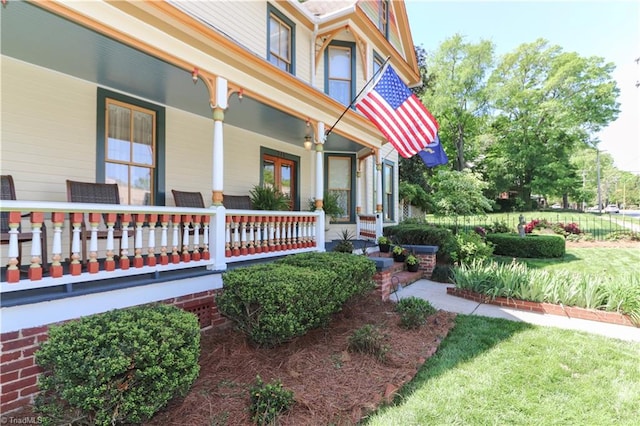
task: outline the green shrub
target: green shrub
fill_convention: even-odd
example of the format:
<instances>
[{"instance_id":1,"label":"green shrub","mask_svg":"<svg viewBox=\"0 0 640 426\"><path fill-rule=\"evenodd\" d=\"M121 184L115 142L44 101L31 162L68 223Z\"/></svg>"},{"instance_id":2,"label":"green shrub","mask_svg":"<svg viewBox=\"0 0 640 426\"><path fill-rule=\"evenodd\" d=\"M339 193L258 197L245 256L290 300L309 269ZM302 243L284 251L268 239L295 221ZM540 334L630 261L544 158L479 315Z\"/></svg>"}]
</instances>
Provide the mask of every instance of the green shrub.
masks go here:
<instances>
[{"instance_id":1,"label":"green shrub","mask_svg":"<svg viewBox=\"0 0 640 426\"><path fill-rule=\"evenodd\" d=\"M352 352L358 352L368 354L373 356L380 361L384 361L389 348L384 342L384 337L377 327L367 324L354 331L348 339L348 350Z\"/></svg>"},{"instance_id":2,"label":"green shrub","mask_svg":"<svg viewBox=\"0 0 640 426\"><path fill-rule=\"evenodd\" d=\"M259 346L272 347L292 339L328 322L332 314L340 310L343 304L353 296L367 292L373 288L372 278L375 272L375 264L368 258L344 253L304 253L287 257L274 263L235 269L223 275L224 289L217 299L218 307L221 313L233 320L238 328L254 343Z\"/></svg>"},{"instance_id":3,"label":"green shrub","mask_svg":"<svg viewBox=\"0 0 640 426\"><path fill-rule=\"evenodd\" d=\"M400 315L400 321L402 326L409 329L418 328L426 323L427 317L434 314L437 310L427 301L413 296L402 299L396 304L396 310Z\"/></svg>"},{"instance_id":4,"label":"green shrub","mask_svg":"<svg viewBox=\"0 0 640 426\"><path fill-rule=\"evenodd\" d=\"M495 221L490 225L488 225L484 226L484 230L485 229L487 233L509 233L513 231L511 227L509 226L507 222L503 221Z\"/></svg>"},{"instance_id":5,"label":"green shrub","mask_svg":"<svg viewBox=\"0 0 640 426\"><path fill-rule=\"evenodd\" d=\"M523 238L516 234L487 234L486 239L494 244L494 254L515 257L538 258L551 258L564 257L566 250L564 237L553 235L528 235Z\"/></svg>"},{"instance_id":6,"label":"green shrub","mask_svg":"<svg viewBox=\"0 0 640 426\"><path fill-rule=\"evenodd\" d=\"M477 232L462 232L455 235L454 238L456 242L456 249L451 251L450 255L453 261L459 264L471 262L477 260L481 261L490 258L493 253L493 244L490 242L486 242Z\"/></svg>"},{"instance_id":7,"label":"green shrub","mask_svg":"<svg viewBox=\"0 0 640 426\"><path fill-rule=\"evenodd\" d=\"M451 262L451 251L455 251L456 245L453 232L445 227L419 223L406 222L398 225L385 227L383 231L385 236L389 237L394 244L401 245L427 245L438 246L437 258L440 263L447 263Z\"/></svg>"},{"instance_id":8,"label":"green shrub","mask_svg":"<svg viewBox=\"0 0 640 426\"><path fill-rule=\"evenodd\" d=\"M126 423L140 423L149 419L173 397L185 395L199 374L200 333L199 324L195 315L167 305L160 305L117 310L83 318L50 328L48 339L36 353L36 363L44 369L40 381L41 394L36 398L36 410L44 416L45 421L54 424L85 424L108 425Z\"/></svg>"},{"instance_id":9,"label":"green shrub","mask_svg":"<svg viewBox=\"0 0 640 426\"><path fill-rule=\"evenodd\" d=\"M332 251L336 252L347 253L353 253L354 247L353 241L355 238L355 234L348 229L343 229L340 234L340 238L339 238L338 242Z\"/></svg>"},{"instance_id":10,"label":"green shrub","mask_svg":"<svg viewBox=\"0 0 640 426\"><path fill-rule=\"evenodd\" d=\"M293 392L283 388L282 383L278 380L268 383L264 383L261 378L257 375L255 385L250 388L250 402L251 400L250 411L254 422L260 425L274 424L278 415L289 410L294 403Z\"/></svg>"}]
</instances>

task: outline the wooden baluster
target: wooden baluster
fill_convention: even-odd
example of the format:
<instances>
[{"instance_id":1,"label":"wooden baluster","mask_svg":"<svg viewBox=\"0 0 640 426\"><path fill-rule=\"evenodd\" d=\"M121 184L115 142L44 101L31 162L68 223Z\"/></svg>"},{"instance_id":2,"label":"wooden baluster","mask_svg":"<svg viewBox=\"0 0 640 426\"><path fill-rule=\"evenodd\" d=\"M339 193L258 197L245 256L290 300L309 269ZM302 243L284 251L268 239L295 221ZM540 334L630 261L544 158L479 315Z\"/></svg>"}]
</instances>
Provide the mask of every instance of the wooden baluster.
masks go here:
<instances>
[{"instance_id":1,"label":"wooden baluster","mask_svg":"<svg viewBox=\"0 0 640 426\"><path fill-rule=\"evenodd\" d=\"M122 229L121 250L120 267L123 271L129 269L130 265L130 259L128 258L129 240L128 236L129 224L131 220L131 214L125 213L121 215L122 219Z\"/></svg>"},{"instance_id":2,"label":"wooden baluster","mask_svg":"<svg viewBox=\"0 0 640 426\"><path fill-rule=\"evenodd\" d=\"M156 266L157 260L155 254L155 233L157 224L158 216L157 214L150 214L148 219L149 227L148 247L147 254L147 266Z\"/></svg>"},{"instance_id":3,"label":"wooden baluster","mask_svg":"<svg viewBox=\"0 0 640 426\"><path fill-rule=\"evenodd\" d=\"M18 230L20 226L21 218L21 212L13 212L9 212L9 244L8 255L9 259L6 277L8 283L16 283L20 281L20 272L18 262L19 253Z\"/></svg>"},{"instance_id":4,"label":"wooden baluster","mask_svg":"<svg viewBox=\"0 0 640 426\"><path fill-rule=\"evenodd\" d=\"M246 255L248 254L247 243L247 234L246 230L247 226L247 217L245 216L240 216L240 254L242 255Z\"/></svg>"},{"instance_id":5,"label":"wooden baluster","mask_svg":"<svg viewBox=\"0 0 640 426\"><path fill-rule=\"evenodd\" d=\"M202 258L205 260L210 260L209 241L209 230L210 216L205 215L203 218L204 227L203 234L203 249Z\"/></svg>"},{"instance_id":6,"label":"wooden baluster","mask_svg":"<svg viewBox=\"0 0 640 426\"><path fill-rule=\"evenodd\" d=\"M254 216L253 218L255 226L254 233L254 242L253 246L255 251L255 253L261 253L262 251L262 237L261 233L262 223L262 217L260 216Z\"/></svg>"},{"instance_id":7,"label":"wooden baluster","mask_svg":"<svg viewBox=\"0 0 640 426\"><path fill-rule=\"evenodd\" d=\"M194 237L193 244L193 250L192 257L194 261L198 261L201 259L200 246L200 238L201 220L202 216L196 214L193 218Z\"/></svg>"},{"instance_id":8,"label":"wooden baluster","mask_svg":"<svg viewBox=\"0 0 640 426\"><path fill-rule=\"evenodd\" d=\"M99 272L99 263L97 259L98 255L98 226L100 222L100 213L89 213L88 218L90 232L89 249L89 260L87 264L87 271L92 274Z\"/></svg>"},{"instance_id":9,"label":"wooden baluster","mask_svg":"<svg viewBox=\"0 0 640 426\"><path fill-rule=\"evenodd\" d=\"M318 232L317 225L316 217L314 215L312 218L311 216L310 229L310 247L315 247L317 246L316 241L316 232Z\"/></svg>"},{"instance_id":10,"label":"wooden baluster","mask_svg":"<svg viewBox=\"0 0 640 426\"><path fill-rule=\"evenodd\" d=\"M302 247L306 249L309 245L308 232L308 227L309 223L308 220L308 216L307 218L306 216L302 218L301 230L302 236Z\"/></svg>"},{"instance_id":11,"label":"wooden baluster","mask_svg":"<svg viewBox=\"0 0 640 426\"><path fill-rule=\"evenodd\" d=\"M290 250L293 248L294 240L292 233L293 233L293 218L291 217L286 217L288 218L283 218L285 219L285 223L287 235L286 246L287 249Z\"/></svg>"},{"instance_id":12,"label":"wooden baluster","mask_svg":"<svg viewBox=\"0 0 640 426\"><path fill-rule=\"evenodd\" d=\"M262 222L262 252L265 253L269 251L270 250L269 245L270 245L269 238L269 218L264 216L261 218Z\"/></svg>"},{"instance_id":13,"label":"wooden baluster","mask_svg":"<svg viewBox=\"0 0 640 426\"><path fill-rule=\"evenodd\" d=\"M248 247L248 254L255 254L254 236L255 218L254 216L247 216L248 224L248 230L249 230L247 243Z\"/></svg>"},{"instance_id":14,"label":"wooden baluster","mask_svg":"<svg viewBox=\"0 0 640 426\"><path fill-rule=\"evenodd\" d=\"M175 264L180 263L179 246L180 242L179 241L179 233L180 219L180 215L172 215L172 231L173 229L172 238L172 245L171 262Z\"/></svg>"},{"instance_id":15,"label":"wooden baluster","mask_svg":"<svg viewBox=\"0 0 640 426\"><path fill-rule=\"evenodd\" d=\"M182 261L186 263L191 261L190 246L189 247L190 237L190 231L191 215L182 215L183 225L183 230L182 253Z\"/></svg>"},{"instance_id":16,"label":"wooden baluster","mask_svg":"<svg viewBox=\"0 0 640 426\"><path fill-rule=\"evenodd\" d=\"M232 256L231 245L232 230L231 229L231 216L227 215L226 214L225 221L225 257L230 257Z\"/></svg>"},{"instance_id":17,"label":"wooden baluster","mask_svg":"<svg viewBox=\"0 0 640 426\"><path fill-rule=\"evenodd\" d=\"M168 265L169 261L168 250L168 226L170 218L169 214L164 214L160 216L161 226L161 241L160 246L161 244L160 263L162 265Z\"/></svg>"},{"instance_id":18,"label":"wooden baluster","mask_svg":"<svg viewBox=\"0 0 640 426\"><path fill-rule=\"evenodd\" d=\"M104 270L111 272L115 270L116 262L115 264L114 255L115 246L114 241L114 231L115 225L117 221L117 213L107 213L106 216L105 221L107 228L106 253L106 258L104 264Z\"/></svg>"},{"instance_id":19,"label":"wooden baluster","mask_svg":"<svg viewBox=\"0 0 640 426\"><path fill-rule=\"evenodd\" d=\"M296 249L302 246L299 243L299 238L298 234L299 230L299 224L298 217L293 217L291 218L292 222L292 249Z\"/></svg>"},{"instance_id":20,"label":"wooden baluster","mask_svg":"<svg viewBox=\"0 0 640 426\"><path fill-rule=\"evenodd\" d=\"M60 278L63 274L63 268L61 263L62 257L62 228L64 221L64 212L53 212L52 215L53 235L52 250L52 263L49 271L51 278Z\"/></svg>"},{"instance_id":21,"label":"wooden baluster","mask_svg":"<svg viewBox=\"0 0 640 426\"><path fill-rule=\"evenodd\" d=\"M144 260L142 256L143 238L143 225L146 220L146 214L135 214L134 216L136 229L135 227L134 249L135 248L134 260L133 264L135 268L140 268L144 266Z\"/></svg>"},{"instance_id":22,"label":"wooden baluster","mask_svg":"<svg viewBox=\"0 0 640 426\"><path fill-rule=\"evenodd\" d=\"M275 217L271 216L269 217L268 218L268 251L270 252L275 251L275 243L274 239L275 235Z\"/></svg>"},{"instance_id":23,"label":"wooden baluster","mask_svg":"<svg viewBox=\"0 0 640 426\"><path fill-rule=\"evenodd\" d=\"M232 252L233 256L240 256L239 240L240 242L239 227L239 216L232 216Z\"/></svg>"},{"instance_id":24,"label":"wooden baluster","mask_svg":"<svg viewBox=\"0 0 640 426\"><path fill-rule=\"evenodd\" d=\"M42 258L41 235L44 218L44 213L40 212L32 212L31 215L32 240L31 255L31 259L28 276L31 281L41 280L43 271L42 264Z\"/></svg>"},{"instance_id":25,"label":"wooden baluster","mask_svg":"<svg viewBox=\"0 0 640 426\"><path fill-rule=\"evenodd\" d=\"M281 238L281 217L277 216L278 217L274 217L274 232L274 251L279 251L282 249Z\"/></svg>"},{"instance_id":26,"label":"wooden baluster","mask_svg":"<svg viewBox=\"0 0 640 426\"><path fill-rule=\"evenodd\" d=\"M81 223L83 220L83 213L75 212L70 214L70 219L72 226L72 244L71 251L72 253L70 267L70 274L74 276L81 274L82 265L80 263L79 258L80 260L81 229Z\"/></svg>"}]
</instances>

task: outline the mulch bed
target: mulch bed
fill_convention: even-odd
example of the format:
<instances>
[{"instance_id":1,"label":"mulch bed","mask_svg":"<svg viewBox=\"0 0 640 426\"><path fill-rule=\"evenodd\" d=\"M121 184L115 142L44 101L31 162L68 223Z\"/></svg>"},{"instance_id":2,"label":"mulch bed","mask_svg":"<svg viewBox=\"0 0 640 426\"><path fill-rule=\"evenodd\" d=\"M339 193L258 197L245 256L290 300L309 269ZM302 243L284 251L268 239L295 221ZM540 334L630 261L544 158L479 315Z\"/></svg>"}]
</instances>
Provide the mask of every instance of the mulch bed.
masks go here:
<instances>
[{"instance_id":1,"label":"mulch bed","mask_svg":"<svg viewBox=\"0 0 640 426\"><path fill-rule=\"evenodd\" d=\"M294 391L295 404L291 410L279 418L278 425L298 425L355 424L386 401L391 401L397 390L413 378L419 368L435 351L454 325L455 314L441 311L430 317L426 325L417 330L407 330L401 327L392 302L383 302L373 293L349 304L338 313L327 327L315 330L291 342L272 349L253 348L240 333L231 329L205 331L202 336L201 373L186 398L172 401L146 425L222 424L227 425L251 425L248 389L254 384L257 374L266 382L279 378L285 388ZM366 324L376 325L385 337L385 342L390 348L385 362L380 362L370 355L347 352L348 339L352 332Z\"/></svg>"}]
</instances>

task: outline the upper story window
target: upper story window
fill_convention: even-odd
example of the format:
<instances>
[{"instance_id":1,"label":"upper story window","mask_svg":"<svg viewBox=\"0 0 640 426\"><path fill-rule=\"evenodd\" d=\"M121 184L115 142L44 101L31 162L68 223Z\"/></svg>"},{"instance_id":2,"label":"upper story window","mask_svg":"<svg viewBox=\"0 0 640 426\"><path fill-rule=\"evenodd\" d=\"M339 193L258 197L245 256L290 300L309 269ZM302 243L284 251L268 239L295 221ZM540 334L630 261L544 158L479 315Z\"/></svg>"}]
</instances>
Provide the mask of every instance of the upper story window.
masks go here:
<instances>
[{"instance_id":1,"label":"upper story window","mask_svg":"<svg viewBox=\"0 0 640 426\"><path fill-rule=\"evenodd\" d=\"M384 63L384 60L378 54L374 52L373 58L372 71L372 76L375 76L382 67Z\"/></svg>"},{"instance_id":2,"label":"upper story window","mask_svg":"<svg viewBox=\"0 0 640 426\"><path fill-rule=\"evenodd\" d=\"M389 9L389 0L378 0L378 11L379 9L378 26L379 30L385 35L385 38L388 38L388 31Z\"/></svg>"},{"instance_id":3,"label":"upper story window","mask_svg":"<svg viewBox=\"0 0 640 426\"><path fill-rule=\"evenodd\" d=\"M98 115L98 159L97 182L118 183L121 204L136 205L152 205L163 204L164 200L159 193L163 191L163 184L160 177L165 173L162 166L164 155L164 108L100 88L98 94L102 110Z\"/></svg>"},{"instance_id":4,"label":"upper story window","mask_svg":"<svg viewBox=\"0 0 640 426\"><path fill-rule=\"evenodd\" d=\"M294 35L295 31L295 24L275 8L269 4L268 7L268 48L267 57L268 61L291 74L295 74L295 39Z\"/></svg>"},{"instance_id":5,"label":"upper story window","mask_svg":"<svg viewBox=\"0 0 640 426\"><path fill-rule=\"evenodd\" d=\"M355 47L353 43L334 41L328 47L325 52L325 92L330 96L345 105L350 105L351 102L355 95L355 57L354 53Z\"/></svg>"}]
</instances>

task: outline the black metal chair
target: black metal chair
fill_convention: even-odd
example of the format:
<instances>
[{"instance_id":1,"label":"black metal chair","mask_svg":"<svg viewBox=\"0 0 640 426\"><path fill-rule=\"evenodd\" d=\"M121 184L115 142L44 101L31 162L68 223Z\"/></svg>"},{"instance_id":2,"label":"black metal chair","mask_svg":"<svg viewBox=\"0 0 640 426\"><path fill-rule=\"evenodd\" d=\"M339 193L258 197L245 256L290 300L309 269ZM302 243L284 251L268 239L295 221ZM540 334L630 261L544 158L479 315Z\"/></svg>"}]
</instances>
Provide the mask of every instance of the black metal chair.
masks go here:
<instances>
[{"instance_id":1,"label":"black metal chair","mask_svg":"<svg viewBox=\"0 0 640 426\"><path fill-rule=\"evenodd\" d=\"M97 183L66 180L67 190L67 198L68 202L77 203L120 204L118 184ZM87 229L83 219L81 226L82 260L83 266L88 261L87 254L87 241L90 236L91 230ZM114 226L114 231L113 235L114 239L119 239L123 236L121 223L118 219ZM97 232L97 239L107 239L108 235L108 231L102 229ZM71 228L70 241L72 241L73 235L73 230Z\"/></svg>"},{"instance_id":2,"label":"black metal chair","mask_svg":"<svg viewBox=\"0 0 640 426\"><path fill-rule=\"evenodd\" d=\"M11 175L0 175L0 199L5 200L17 200L14 181ZM9 243L10 239L9 216L9 212L2 212L0 216L0 243L4 245ZM22 243L27 242L32 242L33 238L33 232L29 231L24 231L21 225L18 229L17 240L18 238L18 265L20 268L22 257ZM46 227L43 221L40 235L41 243L42 265L44 271L48 270L47 240ZM20 217L28 217L30 214L24 214Z\"/></svg>"}]
</instances>

